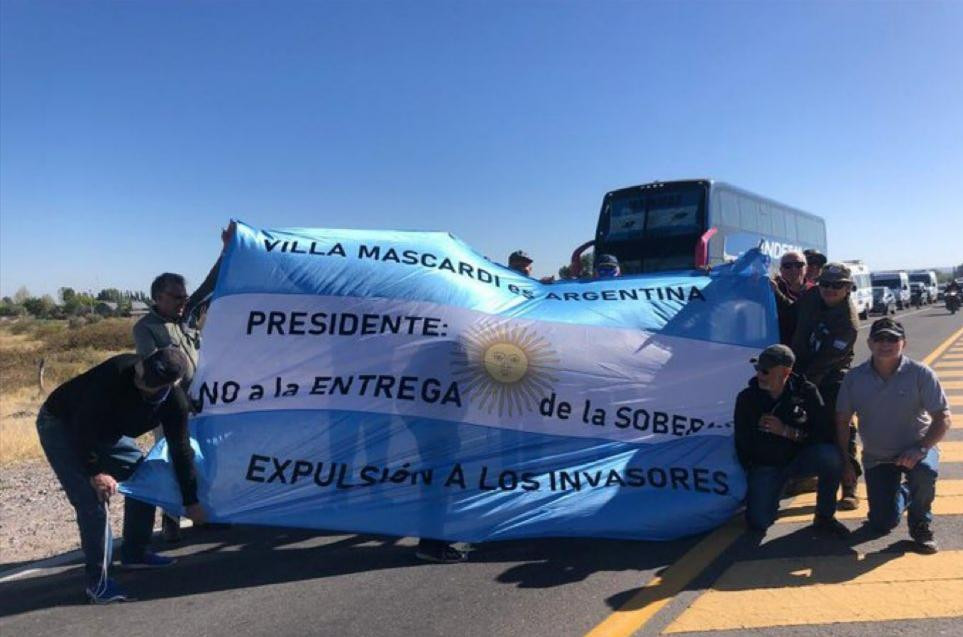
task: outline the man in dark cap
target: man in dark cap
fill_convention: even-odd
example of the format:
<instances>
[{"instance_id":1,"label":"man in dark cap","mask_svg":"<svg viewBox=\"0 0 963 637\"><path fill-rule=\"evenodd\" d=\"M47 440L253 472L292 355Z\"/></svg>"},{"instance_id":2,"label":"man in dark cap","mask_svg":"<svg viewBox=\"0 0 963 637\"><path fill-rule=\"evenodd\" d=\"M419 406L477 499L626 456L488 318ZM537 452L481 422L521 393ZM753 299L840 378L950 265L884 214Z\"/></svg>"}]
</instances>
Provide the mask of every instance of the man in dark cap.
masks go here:
<instances>
[{"instance_id":1,"label":"man in dark cap","mask_svg":"<svg viewBox=\"0 0 963 637\"><path fill-rule=\"evenodd\" d=\"M595 266L595 277L601 279L607 279L616 278L621 275L621 271L619 261L614 255L608 254L602 254L596 259Z\"/></svg>"},{"instance_id":2,"label":"man in dark cap","mask_svg":"<svg viewBox=\"0 0 963 637\"><path fill-rule=\"evenodd\" d=\"M178 348L163 348L144 358L131 354L117 355L66 382L53 391L40 409L37 420L38 435L47 458L75 511L85 558L86 593L92 603L108 603L128 599L108 575L112 551L107 502L117 492L118 482L131 476L144 456L133 439L160 424L165 435L187 516L196 522L204 522L205 513L197 498L196 474L188 431L188 399L177 384L190 367L186 356ZM175 560L148 551L154 517L154 506L126 497L121 564L128 568L156 568L170 565Z\"/></svg>"},{"instance_id":3,"label":"man in dark cap","mask_svg":"<svg viewBox=\"0 0 963 637\"><path fill-rule=\"evenodd\" d=\"M854 347L858 331L858 312L851 298L852 286L851 270L843 263L828 263L821 271L818 288L808 290L797 302L797 324L792 341L792 348L796 357L795 371L817 386L829 413L830 420L834 417L838 392L844 377L854 358ZM859 506L854 484L844 484L839 509L852 510ZM857 475L862 473L856 454L855 429L852 430L849 451L850 464Z\"/></svg>"},{"instance_id":4,"label":"man in dark cap","mask_svg":"<svg viewBox=\"0 0 963 637\"><path fill-rule=\"evenodd\" d=\"M834 444L832 426L818 391L814 385L792 371L795 358L791 349L780 344L767 347L757 358L751 359L757 373L737 398L734 417L737 456L747 473L746 519L749 526L758 531L765 531L775 520L783 487L792 478L818 476L817 509L813 524L815 529L843 537L850 533L835 517L836 495L842 471L842 461Z\"/></svg>"},{"instance_id":5,"label":"man in dark cap","mask_svg":"<svg viewBox=\"0 0 963 637\"><path fill-rule=\"evenodd\" d=\"M803 252L807 265L805 275L805 282L807 288L817 287L822 268L827 264L828 258L816 249L808 249Z\"/></svg>"},{"instance_id":6,"label":"man in dark cap","mask_svg":"<svg viewBox=\"0 0 963 637\"><path fill-rule=\"evenodd\" d=\"M869 510L868 516L870 527L882 533L887 533L898 525L904 511L908 510L909 532L921 553L934 554L939 549L930 526L932 519L931 506L934 499L939 465L938 444L951 426L949 403L937 376L930 367L904 356L906 337L902 324L890 318L882 318L872 324L868 341L871 356L868 361L854 368L843 381L836 406L837 443L845 452L853 416L858 415ZM849 466L843 472L843 482L855 484L856 476Z\"/></svg>"},{"instance_id":7,"label":"man in dark cap","mask_svg":"<svg viewBox=\"0 0 963 637\"><path fill-rule=\"evenodd\" d=\"M531 276L533 261L524 250L516 250L509 255L508 264L509 268L519 273L529 277Z\"/></svg>"}]
</instances>

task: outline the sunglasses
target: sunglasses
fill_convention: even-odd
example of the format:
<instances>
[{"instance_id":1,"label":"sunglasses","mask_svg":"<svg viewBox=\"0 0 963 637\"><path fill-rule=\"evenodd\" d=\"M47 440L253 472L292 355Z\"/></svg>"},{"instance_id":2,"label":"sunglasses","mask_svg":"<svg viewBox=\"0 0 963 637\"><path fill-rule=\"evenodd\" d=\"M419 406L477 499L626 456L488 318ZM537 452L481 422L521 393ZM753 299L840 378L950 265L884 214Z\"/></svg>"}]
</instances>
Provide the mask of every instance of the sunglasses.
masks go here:
<instances>
[{"instance_id":1,"label":"sunglasses","mask_svg":"<svg viewBox=\"0 0 963 637\"><path fill-rule=\"evenodd\" d=\"M614 274L618 268L614 266L601 266L597 268L597 269L600 274Z\"/></svg>"},{"instance_id":2,"label":"sunglasses","mask_svg":"<svg viewBox=\"0 0 963 637\"><path fill-rule=\"evenodd\" d=\"M781 264L781 268L786 269L800 269L806 266L806 264L802 262L787 262Z\"/></svg>"},{"instance_id":3,"label":"sunglasses","mask_svg":"<svg viewBox=\"0 0 963 637\"><path fill-rule=\"evenodd\" d=\"M820 287L829 289L838 290L844 289L850 287L850 283L842 281L830 282L821 281L819 284Z\"/></svg>"},{"instance_id":4,"label":"sunglasses","mask_svg":"<svg viewBox=\"0 0 963 637\"><path fill-rule=\"evenodd\" d=\"M768 375L771 370L770 368L763 368L758 365L753 366L757 373L761 374L762 375Z\"/></svg>"},{"instance_id":5,"label":"sunglasses","mask_svg":"<svg viewBox=\"0 0 963 637\"><path fill-rule=\"evenodd\" d=\"M874 342L878 342L897 343L902 339L900 337L890 334L878 334L880 335L873 336L872 339Z\"/></svg>"}]
</instances>

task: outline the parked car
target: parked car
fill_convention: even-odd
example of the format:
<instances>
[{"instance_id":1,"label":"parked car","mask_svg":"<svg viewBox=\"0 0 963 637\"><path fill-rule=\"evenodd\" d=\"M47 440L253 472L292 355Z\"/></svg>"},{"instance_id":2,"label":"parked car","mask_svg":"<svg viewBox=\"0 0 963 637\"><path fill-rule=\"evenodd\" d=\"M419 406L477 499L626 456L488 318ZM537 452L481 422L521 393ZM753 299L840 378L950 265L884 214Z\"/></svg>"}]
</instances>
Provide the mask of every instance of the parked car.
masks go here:
<instances>
[{"instance_id":1,"label":"parked car","mask_svg":"<svg viewBox=\"0 0 963 637\"><path fill-rule=\"evenodd\" d=\"M889 287L881 286L875 286L872 288L873 300L872 312L885 315L896 314L897 304L896 298L893 292Z\"/></svg>"}]
</instances>

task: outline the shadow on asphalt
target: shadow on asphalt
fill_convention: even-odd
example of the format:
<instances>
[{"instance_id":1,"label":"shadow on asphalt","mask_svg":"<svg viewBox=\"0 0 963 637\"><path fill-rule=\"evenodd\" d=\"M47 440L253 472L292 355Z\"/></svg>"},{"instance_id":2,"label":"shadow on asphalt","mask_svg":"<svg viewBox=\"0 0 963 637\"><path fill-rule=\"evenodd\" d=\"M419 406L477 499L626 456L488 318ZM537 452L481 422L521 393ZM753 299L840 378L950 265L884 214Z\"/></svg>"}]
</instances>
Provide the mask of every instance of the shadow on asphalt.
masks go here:
<instances>
[{"instance_id":1,"label":"shadow on asphalt","mask_svg":"<svg viewBox=\"0 0 963 637\"><path fill-rule=\"evenodd\" d=\"M843 540L818 533L808 526L765 542L762 534L747 531L727 550L684 587L682 591L699 591L712 587L718 590L733 591L758 586L751 581L746 581L742 587L731 581L717 581L727 569L737 562L793 558L792 562L772 562L768 565L766 586L770 588L788 588L807 585L837 583L849 581L909 552L914 551L914 544L907 540L898 540L880 549L860 555L859 545L878 540L886 536L872 530L865 524L853 532L849 539ZM611 596L605 600L610 608L630 611L662 598L666 593L655 590L638 598L634 604L628 605L643 587L636 587ZM824 558L828 556L837 557L828 569ZM777 565L786 566L785 572L776 571Z\"/></svg>"},{"instance_id":2,"label":"shadow on asphalt","mask_svg":"<svg viewBox=\"0 0 963 637\"><path fill-rule=\"evenodd\" d=\"M142 601L189 596L206 593L340 576L355 573L430 565L415 558L413 546L399 544L401 537L331 534L300 530L236 526L229 529L193 533L170 550L185 553L173 567L158 570L129 572L114 568L112 574L130 595ZM547 588L577 582L599 571L650 570L665 566L679 558L698 538L666 542L589 539L540 539L497 542L476 545L470 554L469 562L485 564L512 562L511 566L495 577L495 581L521 588ZM55 607L85 604L82 572L79 566L51 574L0 583L0 618ZM456 569L464 565L454 564L442 567Z\"/></svg>"}]
</instances>

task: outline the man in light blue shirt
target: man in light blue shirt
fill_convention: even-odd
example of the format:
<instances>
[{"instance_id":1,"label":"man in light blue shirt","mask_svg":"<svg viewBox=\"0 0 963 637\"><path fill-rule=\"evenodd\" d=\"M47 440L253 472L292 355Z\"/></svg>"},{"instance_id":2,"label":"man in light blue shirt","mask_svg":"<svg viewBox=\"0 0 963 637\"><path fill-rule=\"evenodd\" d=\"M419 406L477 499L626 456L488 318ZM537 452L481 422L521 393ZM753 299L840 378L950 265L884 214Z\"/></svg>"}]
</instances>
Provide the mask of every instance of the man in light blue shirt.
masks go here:
<instances>
[{"instance_id":1,"label":"man in light blue shirt","mask_svg":"<svg viewBox=\"0 0 963 637\"><path fill-rule=\"evenodd\" d=\"M905 330L899 322L888 317L873 322L868 344L872 354L870 360L851 370L842 383L836 406L837 443L845 456L849 439L849 427L853 416L858 415L859 435L863 445L863 460L869 505L869 523L876 530L887 533L898 525L903 512L908 509L909 532L922 553L937 553L938 547L930 527L932 519L931 507L935 494L939 454L936 446L951 425L951 417L946 396L935 373L928 367L904 356ZM844 466L843 483L855 484L856 478L852 465Z\"/></svg>"}]
</instances>

